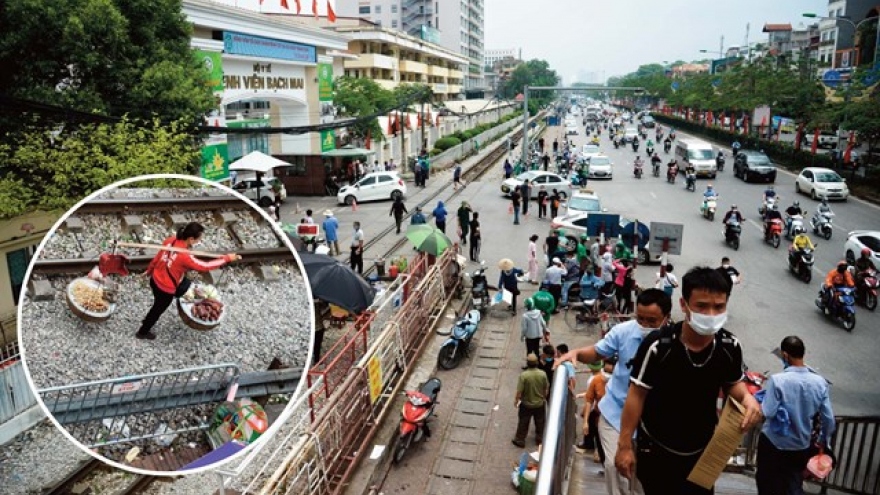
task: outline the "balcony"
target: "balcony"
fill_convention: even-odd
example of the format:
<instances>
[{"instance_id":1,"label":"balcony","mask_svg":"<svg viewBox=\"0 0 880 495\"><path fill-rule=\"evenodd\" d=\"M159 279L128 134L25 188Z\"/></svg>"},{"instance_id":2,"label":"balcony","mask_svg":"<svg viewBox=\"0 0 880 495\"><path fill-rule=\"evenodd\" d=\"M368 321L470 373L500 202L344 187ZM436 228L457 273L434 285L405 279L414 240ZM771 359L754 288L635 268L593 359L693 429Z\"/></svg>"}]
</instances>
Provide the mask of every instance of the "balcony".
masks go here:
<instances>
[{"instance_id":1,"label":"balcony","mask_svg":"<svg viewBox=\"0 0 880 495\"><path fill-rule=\"evenodd\" d=\"M372 68L393 70L395 59L389 56L378 54L360 54L358 59L354 60L344 60L344 69L367 69Z\"/></svg>"},{"instance_id":2,"label":"balcony","mask_svg":"<svg viewBox=\"0 0 880 495\"><path fill-rule=\"evenodd\" d=\"M438 77L445 77L443 78L449 77L449 69L434 65L430 65L428 68L428 75Z\"/></svg>"},{"instance_id":3,"label":"balcony","mask_svg":"<svg viewBox=\"0 0 880 495\"><path fill-rule=\"evenodd\" d=\"M399 67L401 72L405 72L421 74L428 74L428 66L423 63L410 60L400 60Z\"/></svg>"},{"instance_id":4,"label":"balcony","mask_svg":"<svg viewBox=\"0 0 880 495\"><path fill-rule=\"evenodd\" d=\"M444 94L448 93L449 87L449 85L441 83L431 84L432 91L433 93L438 94Z\"/></svg>"},{"instance_id":5,"label":"balcony","mask_svg":"<svg viewBox=\"0 0 880 495\"><path fill-rule=\"evenodd\" d=\"M462 86L460 85L448 84L447 87L447 94L460 94L462 91Z\"/></svg>"},{"instance_id":6,"label":"balcony","mask_svg":"<svg viewBox=\"0 0 880 495\"><path fill-rule=\"evenodd\" d=\"M448 74L448 78L461 80L463 77L463 72L459 70L451 69L450 69Z\"/></svg>"},{"instance_id":7,"label":"balcony","mask_svg":"<svg viewBox=\"0 0 880 495\"><path fill-rule=\"evenodd\" d=\"M399 84L393 80L381 79L373 79L377 84L384 89L389 90L394 90Z\"/></svg>"}]
</instances>

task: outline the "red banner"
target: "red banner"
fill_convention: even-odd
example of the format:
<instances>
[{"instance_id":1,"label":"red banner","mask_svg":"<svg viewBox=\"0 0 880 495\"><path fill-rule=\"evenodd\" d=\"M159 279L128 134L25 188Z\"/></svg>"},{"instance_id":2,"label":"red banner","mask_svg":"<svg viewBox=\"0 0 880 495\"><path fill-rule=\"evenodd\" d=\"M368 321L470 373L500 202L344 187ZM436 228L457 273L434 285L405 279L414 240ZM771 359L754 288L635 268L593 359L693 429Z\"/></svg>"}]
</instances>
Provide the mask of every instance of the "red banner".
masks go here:
<instances>
[{"instance_id":1,"label":"red banner","mask_svg":"<svg viewBox=\"0 0 880 495\"><path fill-rule=\"evenodd\" d=\"M818 149L818 145L820 133L820 131L818 127L814 132L813 141L811 147L811 152L812 154L816 154Z\"/></svg>"},{"instance_id":2,"label":"red banner","mask_svg":"<svg viewBox=\"0 0 880 495\"><path fill-rule=\"evenodd\" d=\"M851 131L850 134L847 145L843 158L843 163L847 164L852 162L852 151L855 145L855 132Z\"/></svg>"}]
</instances>

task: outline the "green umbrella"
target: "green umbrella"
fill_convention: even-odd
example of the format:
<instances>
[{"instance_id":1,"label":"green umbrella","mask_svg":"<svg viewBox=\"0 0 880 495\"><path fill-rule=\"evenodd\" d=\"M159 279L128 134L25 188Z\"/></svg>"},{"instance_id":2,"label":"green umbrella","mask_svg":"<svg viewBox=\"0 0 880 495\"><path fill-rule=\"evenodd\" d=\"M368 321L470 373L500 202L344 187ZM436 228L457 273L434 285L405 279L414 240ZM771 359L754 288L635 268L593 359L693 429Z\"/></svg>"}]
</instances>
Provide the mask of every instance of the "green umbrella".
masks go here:
<instances>
[{"instance_id":1,"label":"green umbrella","mask_svg":"<svg viewBox=\"0 0 880 495\"><path fill-rule=\"evenodd\" d=\"M412 225L407 229L406 236L413 244L418 251L438 256L448 248L453 245L452 241L442 232L435 227L424 224L419 225Z\"/></svg>"}]
</instances>

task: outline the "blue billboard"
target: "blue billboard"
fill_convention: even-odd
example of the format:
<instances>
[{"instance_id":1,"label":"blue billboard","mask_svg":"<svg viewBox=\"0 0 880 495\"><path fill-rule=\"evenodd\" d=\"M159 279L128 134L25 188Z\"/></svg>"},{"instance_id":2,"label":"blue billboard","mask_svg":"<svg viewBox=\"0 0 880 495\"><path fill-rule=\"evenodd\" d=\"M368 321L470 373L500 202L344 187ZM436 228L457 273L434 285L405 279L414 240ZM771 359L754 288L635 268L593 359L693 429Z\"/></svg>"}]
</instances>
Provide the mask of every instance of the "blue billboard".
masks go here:
<instances>
[{"instance_id":1,"label":"blue billboard","mask_svg":"<svg viewBox=\"0 0 880 495\"><path fill-rule=\"evenodd\" d=\"M316 52L316 47L308 45L233 32L223 32L224 52L228 54L241 55L308 63L317 63Z\"/></svg>"}]
</instances>

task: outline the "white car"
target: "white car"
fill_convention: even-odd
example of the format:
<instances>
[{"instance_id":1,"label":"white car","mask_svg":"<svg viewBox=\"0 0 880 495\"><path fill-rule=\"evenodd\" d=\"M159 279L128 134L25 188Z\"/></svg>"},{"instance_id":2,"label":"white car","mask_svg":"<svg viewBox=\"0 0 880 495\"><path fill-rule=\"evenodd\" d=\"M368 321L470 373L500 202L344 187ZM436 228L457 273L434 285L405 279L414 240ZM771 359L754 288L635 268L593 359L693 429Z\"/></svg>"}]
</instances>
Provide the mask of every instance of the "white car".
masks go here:
<instances>
[{"instance_id":1,"label":"white car","mask_svg":"<svg viewBox=\"0 0 880 495\"><path fill-rule=\"evenodd\" d=\"M595 179L612 179L613 173L613 163L609 157L602 154L591 157L588 163L588 177Z\"/></svg>"},{"instance_id":2,"label":"white car","mask_svg":"<svg viewBox=\"0 0 880 495\"><path fill-rule=\"evenodd\" d=\"M880 231L857 230L849 233L844 248L845 259L851 266L861 255L861 251L865 248L872 250L871 259L875 266L880 267Z\"/></svg>"},{"instance_id":3,"label":"white car","mask_svg":"<svg viewBox=\"0 0 880 495\"><path fill-rule=\"evenodd\" d=\"M624 137L623 135L624 142L628 143L638 136L638 131L636 128L632 127L627 127L624 132Z\"/></svg>"},{"instance_id":4,"label":"white car","mask_svg":"<svg viewBox=\"0 0 880 495\"><path fill-rule=\"evenodd\" d=\"M514 177L504 180L501 186L501 191L503 195L508 196L512 192L514 188L521 186L525 180L529 180L531 186L530 193L531 198L536 198L542 186L550 195L555 188L563 201L572 196L573 187L570 181L555 173L537 170L535 171L527 171L514 178Z\"/></svg>"},{"instance_id":5,"label":"white car","mask_svg":"<svg viewBox=\"0 0 880 495\"><path fill-rule=\"evenodd\" d=\"M566 135L578 135L578 126L574 125L566 125Z\"/></svg>"},{"instance_id":6,"label":"white car","mask_svg":"<svg viewBox=\"0 0 880 495\"><path fill-rule=\"evenodd\" d=\"M583 159L588 160L594 156L601 154L601 151L598 145L592 144L584 144L582 150L581 155Z\"/></svg>"},{"instance_id":7,"label":"white car","mask_svg":"<svg viewBox=\"0 0 880 495\"><path fill-rule=\"evenodd\" d=\"M574 234L575 238L588 232L588 219L590 214L596 214L583 212L574 214L557 217L552 220L550 226L551 230L564 230L570 235ZM644 264L649 261L652 262L659 262L662 256L662 252L649 252L649 232L644 229L647 224L642 224L640 231L646 232L644 243L640 247L637 259L638 264ZM628 227L634 220L620 216L620 228Z\"/></svg>"},{"instance_id":8,"label":"white car","mask_svg":"<svg viewBox=\"0 0 880 495\"><path fill-rule=\"evenodd\" d=\"M374 172L366 175L354 184L342 187L337 194L337 199L340 204L352 205L355 201L359 202L390 199L393 200L399 197L405 197L407 190L405 183L395 172Z\"/></svg>"},{"instance_id":9,"label":"white car","mask_svg":"<svg viewBox=\"0 0 880 495\"><path fill-rule=\"evenodd\" d=\"M604 208L602 208L600 197L591 190L583 189L573 193L571 198L567 203L567 215L592 212L594 213L608 211Z\"/></svg>"},{"instance_id":10,"label":"white car","mask_svg":"<svg viewBox=\"0 0 880 495\"><path fill-rule=\"evenodd\" d=\"M273 188L281 187L278 192L282 200L287 199L287 193L286 189L281 181L273 177L264 178L259 181L252 177L237 180L231 188L263 207L267 207L273 204L275 200L275 193Z\"/></svg>"},{"instance_id":11,"label":"white car","mask_svg":"<svg viewBox=\"0 0 880 495\"><path fill-rule=\"evenodd\" d=\"M796 179L795 186L795 192L809 194L813 200L817 200L823 197L830 199L840 199L846 201L850 192L843 178L831 169L815 167L808 167L803 169Z\"/></svg>"}]
</instances>

